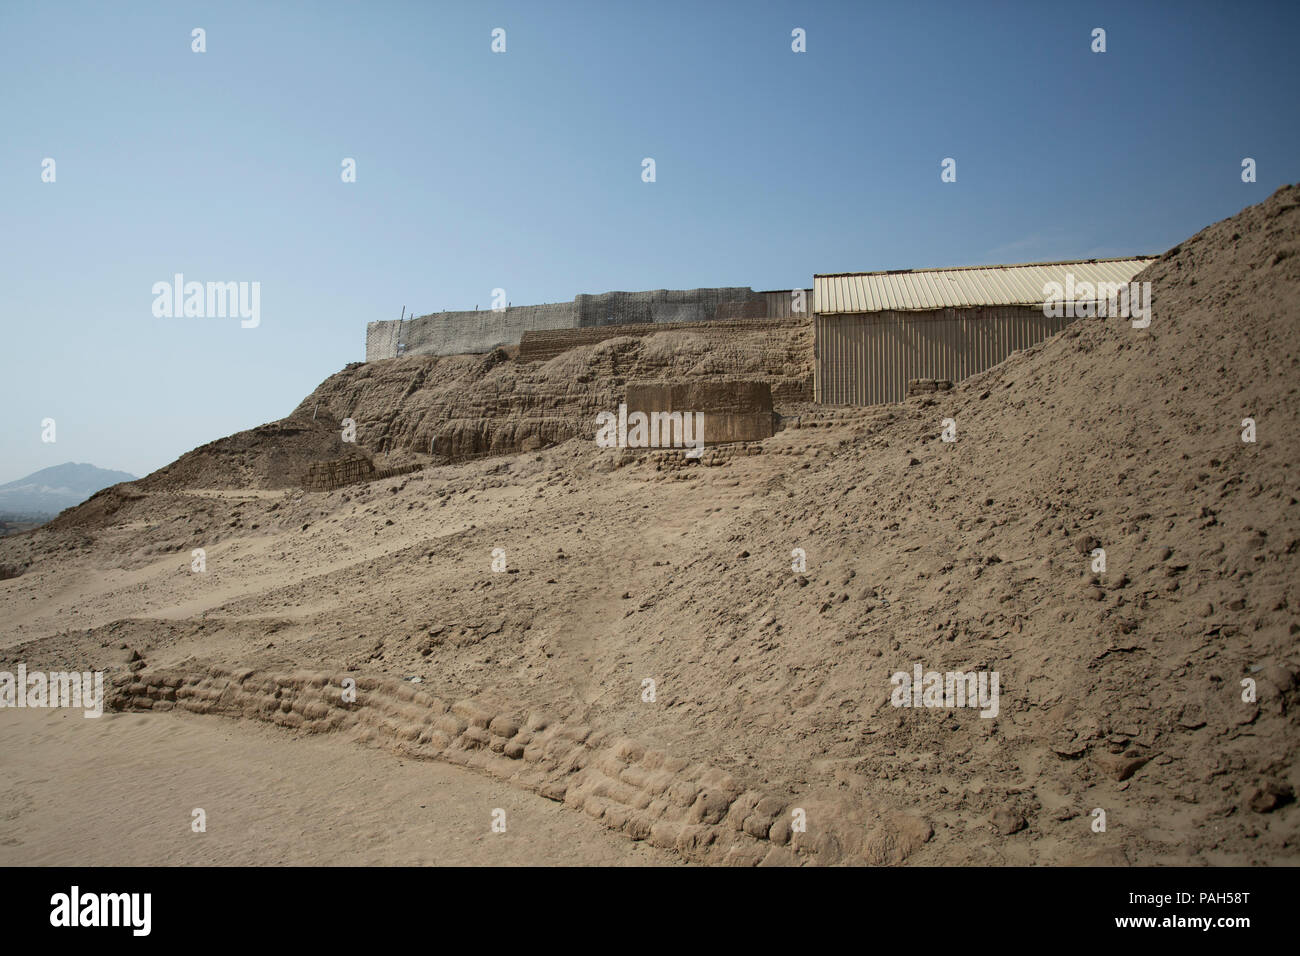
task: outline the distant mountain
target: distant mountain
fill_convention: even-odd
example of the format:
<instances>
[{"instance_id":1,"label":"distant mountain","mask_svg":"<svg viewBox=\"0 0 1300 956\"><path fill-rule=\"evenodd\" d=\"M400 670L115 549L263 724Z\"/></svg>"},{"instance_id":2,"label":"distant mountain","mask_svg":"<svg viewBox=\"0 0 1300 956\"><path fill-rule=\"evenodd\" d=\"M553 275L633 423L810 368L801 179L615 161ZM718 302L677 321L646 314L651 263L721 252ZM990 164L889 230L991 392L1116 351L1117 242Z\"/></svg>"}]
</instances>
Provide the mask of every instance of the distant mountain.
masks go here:
<instances>
[{"instance_id":1,"label":"distant mountain","mask_svg":"<svg viewBox=\"0 0 1300 956\"><path fill-rule=\"evenodd\" d=\"M79 504L101 489L122 482L135 480L135 476L125 472L102 469L86 463L67 463L40 470L26 477L0 485L0 516L53 516L67 508Z\"/></svg>"}]
</instances>

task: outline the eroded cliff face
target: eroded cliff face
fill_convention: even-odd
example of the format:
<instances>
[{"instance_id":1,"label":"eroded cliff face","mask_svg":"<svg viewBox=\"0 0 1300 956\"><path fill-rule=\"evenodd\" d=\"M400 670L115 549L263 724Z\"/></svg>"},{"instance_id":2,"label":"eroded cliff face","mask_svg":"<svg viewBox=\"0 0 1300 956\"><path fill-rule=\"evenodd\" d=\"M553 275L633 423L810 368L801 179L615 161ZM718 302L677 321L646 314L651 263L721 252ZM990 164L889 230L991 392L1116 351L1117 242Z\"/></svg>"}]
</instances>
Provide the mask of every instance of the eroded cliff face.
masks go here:
<instances>
[{"instance_id":1,"label":"eroded cliff face","mask_svg":"<svg viewBox=\"0 0 1300 956\"><path fill-rule=\"evenodd\" d=\"M356 424L359 445L396 461L414 455L445 461L533 450L576 438L593 438L597 413L618 408L628 382L748 379L770 383L778 412L809 396L812 371L811 329L806 320L778 319L766 322L736 323L723 327L631 334L584 345L583 329L570 333L575 346L544 362L519 362L506 349L475 356L415 356L350 366L323 382L291 415L294 420L316 413L336 421L351 418Z\"/></svg>"}]
</instances>

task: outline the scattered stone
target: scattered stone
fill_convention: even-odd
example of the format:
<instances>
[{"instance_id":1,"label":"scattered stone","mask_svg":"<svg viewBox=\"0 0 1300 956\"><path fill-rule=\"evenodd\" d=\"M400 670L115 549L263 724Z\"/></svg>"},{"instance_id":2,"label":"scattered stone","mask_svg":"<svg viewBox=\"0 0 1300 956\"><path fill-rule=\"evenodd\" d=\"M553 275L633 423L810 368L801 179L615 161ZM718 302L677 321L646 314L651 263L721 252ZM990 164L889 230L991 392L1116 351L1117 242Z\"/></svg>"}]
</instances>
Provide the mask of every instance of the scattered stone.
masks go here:
<instances>
[{"instance_id":1,"label":"scattered stone","mask_svg":"<svg viewBox=\"0 0 1300 956\"><path fill-rule=\"evenodd\" d=\"M1206 725L1204 707L1198 703L1188 703L1183 706L1178 719L1181 726L1189 730L1200 729Z\"/></svg>"},{"instance_id":2,"label":"scattered stone","mask_svg":"<svg viewBox=\"0 0 1300 956\"><path fill-rule=\"evenodd\" d=\"M1082 756L1088 750L1088 744L1086 740L1079 738L1071 740L1063 740L1053 743L1052 748L1053 752L1066 759L1076 759Z\"/></svg>"},{"instance_id":3,"label":"scattered stone","mask_svg":"<svg viewBox=\"0 0 1300 956\"><path fill-rule=\"evenodd\" d=\"M1269 780L1247 792L1245 803L1248 809L1257 813L1269 813L1294 800L1294 792L1291 786L1275 780Z\"/></svg>"},{"instance_id":4,"label":"scattered stone","mask_svg":"<svg viewBox=\"0 0 1300 956\"><path fill-rule=\"evenodd\" d=\"M1094 754L1092 758L1095 766L1105 774L1118 782L1126 781L1151 758L1147 755L1143 755L1134 750L1129 750L1120 754L1102 753Z\"/></svg>"},{"instance_id":5,"label":"scattered stone","mask_svg":"<svg viewBox=\"0 0 1300 956\"><path fill-rule=\"evenodd\" d=\"M1008 836L1026 828L1026 822L1023 816L1017 812L1006 808L998 808L989 816L989 821L995 830L1002 836Z\"/></svg>"}]
</instances>

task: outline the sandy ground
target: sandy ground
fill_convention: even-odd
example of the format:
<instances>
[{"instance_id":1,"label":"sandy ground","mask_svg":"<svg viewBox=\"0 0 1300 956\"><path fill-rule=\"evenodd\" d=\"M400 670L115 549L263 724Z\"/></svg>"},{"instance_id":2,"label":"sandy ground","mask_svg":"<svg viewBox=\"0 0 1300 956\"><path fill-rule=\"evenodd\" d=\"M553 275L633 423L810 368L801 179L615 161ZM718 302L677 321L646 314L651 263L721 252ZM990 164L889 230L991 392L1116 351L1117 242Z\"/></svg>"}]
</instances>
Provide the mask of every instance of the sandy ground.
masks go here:
<instances>
[{"instance_id":1,"label":"sandy ground","mask_svg":"<svg viewBox=\"0 0 1300 956\"><path fill-rule=\"evenodd\" d=\"M6 711L0 733L0 865L564 865L665 865L679 862L673 855L615 834L584 815L476 773L435 762L407 760L355 744L318 737L297 737L263 725L187 715L111 714L88 720L76 712ZM206 810L207 832L191 831L194 808ZM505 810L505 833L491 832L492 813Z\"/></svg>"}]
</instances>

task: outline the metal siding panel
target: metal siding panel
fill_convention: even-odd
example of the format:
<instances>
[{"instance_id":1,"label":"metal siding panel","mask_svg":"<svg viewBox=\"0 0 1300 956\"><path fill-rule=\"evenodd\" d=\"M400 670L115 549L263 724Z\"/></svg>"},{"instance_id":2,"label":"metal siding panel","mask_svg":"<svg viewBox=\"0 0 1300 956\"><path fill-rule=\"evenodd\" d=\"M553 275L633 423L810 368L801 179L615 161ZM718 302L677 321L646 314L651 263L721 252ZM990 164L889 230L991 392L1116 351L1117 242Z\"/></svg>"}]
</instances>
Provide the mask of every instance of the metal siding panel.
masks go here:
<instances>
[{"instance_id":1,"label":"metal siding panel","mask_svg":"<svg viewBox=\"0 0 1300 956\"><path fill-rule=\"evenodd\" d=\"M822 379L821 362L822 350L824 346L824 336L821 329L821 317L814 313L813 320L813 384L813 401L821 403L821 383Z\"/></svg>"},{"instance_id":2,"label":"metal siding panel","mask_svg":"<svg viewBox=\"0 0 1300 956\"><path fill-rule=\"evenodd\" d=\"M836 402L833 392L834 374L832 370L835 347L832 325L838 320L833 318L819 317L823 329L820 362L821 374L821 387L823 395L821 401L832 404Z\"/></svg>"},{"instance_id":3,"label":"metal siding panel","mask_svg":"<svg viewBox=\"0 0 1300 956\"><path fill-rule=\"evenodd\" d=\"M856 301L859 311L863 312L874 311L880 308L875 288L869 284L863 284L853 283L854 287L860 293Z\"/></svg>"},{"instance_id":4,"label":"metal siding panel","mask_svg":"<svg viewBox=\"0 0 1300 956\"><path fill-rule=\"evenodd\" d=\"M831 351L831 336L829 336L827 327L829 320L826 316L820 315L816 317L816 332L814 338L813 351L816 361L816 365L813 375L813 399L826 405L827 352Z\"/></svg>"},{"instance_id":5,"label":"metal siding panel","mask_svg":"<svg viewBox=\"0 0 1300 956\"><path fill-rule=\"evenodd\" d=\"M920 299L923 308L930 309L939 308L944 300L944 282L937 273L924 273L919 275L918 287L921 293Z\"/></svg>"},{"instance_id":6,"label":"metal siding panel","mask_svg":"<svg viewBox=\"0 0 1300 956\"><path fill-rule=\"evenodd\" d=\"M844 365L844 347L843 334L845 327L846 318L841 315L828 320L829 339L831 343L831 352L827 361L827 390L831 404L843 404L843 387L846 380Z\"/></svg>"},{"instance_id":7,"label":"metal siding panel","mask_svg":"<svg viewBox=\"0 0 1300 956\"><path fill-rule=\"evenodd\" d=\"M857 370L865 368L870 351L868 347L869 329L868 324L870 320L855 316L850 330L853 337L853 348L850 360L853 364L845 367L851 378L851 387L845 391L845 400L864 405L870 400L866 390L870 387L870 378Z\"/></svg>"},{"instance_id":8,"label":"metal siding panel","mask_svg":"<svg viewBox=\"0 0 1300 956\"><path fill-rule=\"evenodd\" d=\"M834 326L838 320L833 318L823 318L825 330L826 346L822 360L823 372L823 392L829 397L825 400L831 403L836 403L836 398L834 393L835 381L834 362L836 354L836 341L834 335Z\"/></svg>"},{"instance_id":9,"label":"metal siding panel","mask_svg":"<svg viewBox=\"0 0 1300 956\"><path fill-rule=\"evenodd\" d=\"M814 312L814 328L813 349L814 353L813 372L814 402L823 403L823 353L826 346L826 337L823 330L823 318Z\"/></svg>"},{"instance_id":10,"label":"metal siding panel","mask_svg":"<svg viewBox=\"0 0 1300 956\"><path fill-rule=\"evenodd\" d=\"M850 361L861 365L855 364L847 370L851 384L842 394L846 402L856 404L869 404L865 390L869 382L869 371L866 366L870 352L864 347L864 339L866 335L865 320L864 316L853 316L850 320L849 332L854 338L853 352Z\"/></svg>"},{"instance_id":11,"label":"metal siding panel","mask_svg":"<svg viewBox=\"0 0 1300 956\"><path fill-rule=\"evenodd\" d=\"M835 322L836 338L836 348L835 367L836 387L835 392L837 404L845 404L847 399L846 388L853 382L850 365L850 343L846 336L852 332L850 320L838 318Z\"/></svg>"},{"instance_id":12,"label":"metal siding panel","mask_svg":"<svg viewBox=\"0 0 1300 956\"><path fill-rule=\"evenodd\" d=\"M858 317L864 347L862 372L858 387L858 400L865 404L876 404L875 390L879 387L886 358L884 351L887 345L881 335L881 317L878 313L874 315Z\"/></svg>"},{"instance_id":13,"label":"metal siding panel","mask_svg":"<svg viewBox=\"0 0 1300 956\"><path fill-rule=\"evenodd\" d=\"M959 382L1004 361L1012 352L1030 348L1067 327L1071 320L1042 316L1041 309L1019 306L991 308L934 310L923 313L893 310L815 317L815 400L824 404L848 404L867 405L901 401L905 398L907 381L917 378L939 378Z\"/></svg>"},{"instance_id":14,"label":"metal siding panel","mask_svg":"<svg viewBox=\"0 0 1300 956\"><path fill-rule=\"evenodd\" d=\"M814 277L814 309L825 314L888 311L931 311L943 308L969 308L979 306L1009 306L1042 304L1044 284L1057 281L1064 286L1067 274L1073 273L1076 282L1103 282L1126 283L1153 262L1155 258L1143 257L1099 262L1073 262L922 270L886 273L870 273Z\"/></svg>"},{"instance_id":15,"label":"metal siding panel","mask_svg":"<svg viewBox=\"0 0 1300 956\"><path fill-rule=\"evenodd\" d=\"M880 333L886 344L886 361L882 368L877 397L878 401L886 402L892 399L903 348L902 335L902 325L895 316L881 322Z\"/></svg>"},{"instance_id":16,"label":"metal siding panel","mask_svg":"<svg viewBox=\"0 0 1300 956\"><path fill-rule=\"evenodd\" d=\"M858 352L858 359L865 364L870 356L879 354L879 344L873 341L876 330L873 326L876 320L870 316L855 317L852 331L856 337ZM868 404L872 402L871 390L879 380L878 375L866 375L854 374L853 388L849 393L853 401ZM850 374L854 373L855 369L849 369Z\"/></svg>"}]
</instances>

